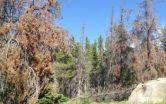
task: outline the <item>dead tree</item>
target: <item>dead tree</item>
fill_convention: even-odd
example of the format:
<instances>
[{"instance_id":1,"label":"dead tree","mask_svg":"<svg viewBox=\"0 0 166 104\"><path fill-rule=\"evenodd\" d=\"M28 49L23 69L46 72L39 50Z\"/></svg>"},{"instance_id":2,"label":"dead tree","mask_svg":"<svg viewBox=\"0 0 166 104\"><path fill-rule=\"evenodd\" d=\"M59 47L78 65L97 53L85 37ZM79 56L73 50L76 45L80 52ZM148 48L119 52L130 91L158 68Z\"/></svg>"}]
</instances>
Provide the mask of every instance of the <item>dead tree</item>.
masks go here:
<instances>
[{"instance_id":1,"label":"dead tree","mask_svg":"<svg viewBox=\"0 0 166 104\"><path fill-rule=\"evenodd\" d=\"M35 104L40 94L44 91L48 84L50 77L54 74L53 67L53 55L52 50L59 49L65 50L66 32L61 28L52 24L51 20L54 20L54 15L48 11L43 12L44 9L42 8L33 11L32 13L26 13L25 11L30 8L28 6L24 12L25 14L16 18L20 21L13 22L13 17L11 12L13 12L10 7L6 10L10 11L9 20L8 22L8 17L5 17L5 22L0 27L0 31L1 35L0 40L1 45L0 50L0 65L1 67L0 72L0 76L2 81L0 85L0 97L4 104L24 104L22 103L31 104ZM39 6L38 5L34 5L34 8ZM34 11L39 15L34 14ZM6 37L5 40L1 37ZM30 5L29 2L25 2ZM46 3L50 1L46 1Z\"/></svg>"},{"instance_id":2,"label":"dead tree","mask_svg":"<svg viewBox=\"0 0 166 104\"><path fill-rule=\"evenodd\" d=\"M151 42L150 44L152 32L153 21L151 20L153 20L152 13L152 6L153 0L145 0L145 10L146 24L146 31L147 37L146 35L147 39L146 38L147 42L147 53L148 59L149 59L151 52L151 48L150 50Z\"/></svg>"}]
</instances>

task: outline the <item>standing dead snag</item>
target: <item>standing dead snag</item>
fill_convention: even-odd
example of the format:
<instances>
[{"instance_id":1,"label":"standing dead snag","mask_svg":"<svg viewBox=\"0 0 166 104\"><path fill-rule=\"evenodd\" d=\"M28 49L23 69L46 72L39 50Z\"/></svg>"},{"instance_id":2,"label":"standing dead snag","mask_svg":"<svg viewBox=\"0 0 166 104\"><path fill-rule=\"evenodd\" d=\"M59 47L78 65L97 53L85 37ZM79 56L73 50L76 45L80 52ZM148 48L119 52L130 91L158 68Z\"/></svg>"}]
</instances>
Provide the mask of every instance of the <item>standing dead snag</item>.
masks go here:
<instances>
[{"instance_id":1,"label":"standing dead snag","mask_svg":"<svg viewBox=\"0 0 166 104\"><path fill-rule=\"evenodd\" d=\"M112 44L113 47L110 48L112 48L110 64L111 64L111 74L112 72L111 79L112 83L117 84L128 85L132 84L132 77L133 77L131 63L133 59L133 54L132 56L133 50L129 45L129 35L130 35L125 28L125 21L127 14L126 16L126 11L123 7L121 10L120 20L120 24L118 26L114 26L114 34L116 34L114 38L113 36L114 42L112 42Z\"/></svg>"},{"instance_id":2,"label":"standing dead snag","mask_svg":"<svg viewBox=\"0 0 166 104\"><path fill-rule=\"evenodd\" d=\"M134 69L136 76L136 80L139 82L143 82L152 79L154 79L161 76L159 75L160 71L160 61L158 61L160 56L160 47L159 42L156 41L155 38L158 34L157 32L156 17L154 17L153 12L153 0L144 0L143 3L143 11L144 15L142 18L139 12L138 16L134 22L133 31L133 35L135 35L137 36L136 40L138 41L136 44L133 40L133 43L135 43L134 59L133 69Z\"/></svg>"},{"instance_id":3,"label":"standing dead snag","mask_svg":"<svg viewBox=\"0 0 166 104\"><path fill-rule=\"evenodd\" d=\"M145 67L146 65L146 69L150 70L152 63L151 65L150 58L153 57L152 54L152 50L151 50L153 42L152 41L154 31L156 34L156 25L155 21L156 23L155 19L156 19L153 15L153 0L144 0L145 17L145 22L146 26L145 27L146 31L145 29L146 39L145 39L147 54L147 61Z\"/></svg>"},{"instance_id":4,"label":"standing dead snag","mask_svg":"<svg viewBox=\"0 0 166 104\"><path fill-rule=\"evenodd\" d=\"M77 64L73 67L76 67L77 70L74 73L76 74L74 78L72 79L72 83L75 84L76 88L73 90L75 90L74 95L74 97L78 97L78 98L83 96L86 92L87 94L88 89L89 77L87 69L88 71L88 65L85 58L85 53L86 55L85 50L86 52L85 47L86 47L85 40L85 23L82 27L81 42L81 44L78 50L78 59L74 62Z\"/></svg>"},{"instance_id":5,"label":"standing dead snag","mask_svg":"<svg viewBox=\"0 0 166 104\"><path fill-rule=\"evenodd\" d=\"M151 29L152 22L152 0L145 0L145 11L146 23L146 27L147 41L147 55L149 59L150 55L150 40L152 33L151 35L152 31L151 32L152 28Z\"/></svg>"}]
</instances>

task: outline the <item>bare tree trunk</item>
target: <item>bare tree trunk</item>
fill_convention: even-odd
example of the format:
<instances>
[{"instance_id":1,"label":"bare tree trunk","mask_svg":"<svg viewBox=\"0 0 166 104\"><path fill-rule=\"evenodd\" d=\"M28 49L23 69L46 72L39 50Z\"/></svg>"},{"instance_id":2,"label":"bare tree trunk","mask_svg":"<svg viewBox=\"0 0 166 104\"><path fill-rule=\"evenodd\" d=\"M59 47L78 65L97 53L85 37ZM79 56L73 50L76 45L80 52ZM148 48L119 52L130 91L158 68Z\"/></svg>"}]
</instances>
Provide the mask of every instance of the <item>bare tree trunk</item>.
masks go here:
<instances>
[{"instance_id":1,"label":"bare tree trunk","mask_svg":"<svg viewBox=\"0 0 166 104\"><path fill-rule=\"evenodd\" d=\"M152 6L153 0L145 0L144 3L145 3L144 7L145 5L145 10L146 24L146 40L147 44L146 42L147 56L147 61L145 65L145 68L149 70L152 68L150 68L151 66L150 60L151 54L151 47L152 43L151 45L152 30L153 23L151 22L153 22L152 19L153 18L152 15Z\"/></svg>"},{"instance_id":2,"label":"bare tree trunk","mask_svg":"<svg viewBox=\"0 0 166 104\"><path fill-rule=\"evenodd\" d=\"M151 31L152 19L152 4L153 0L145 0L145 9L146 23L146 27L147 41L147 58L149 59L151 52L151 48L150 50L151 42L150 44L151 38L152 29Z\"/></svg>"}]
</instances>

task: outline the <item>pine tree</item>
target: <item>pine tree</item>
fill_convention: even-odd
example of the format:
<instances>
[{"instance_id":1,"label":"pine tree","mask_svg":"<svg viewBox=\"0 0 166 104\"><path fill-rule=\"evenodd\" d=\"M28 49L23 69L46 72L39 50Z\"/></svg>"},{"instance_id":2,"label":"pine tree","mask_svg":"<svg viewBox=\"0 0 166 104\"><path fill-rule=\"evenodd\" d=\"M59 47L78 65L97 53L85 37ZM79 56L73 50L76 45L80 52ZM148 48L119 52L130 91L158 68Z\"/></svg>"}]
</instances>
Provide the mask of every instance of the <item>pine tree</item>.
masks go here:
<instances>
[{"instance_id":1,"label":"pine tree","mask_svg":"<svg viewBox=\"0 0 166 104\"><path fill-rule=\"evenodd\" d=\"M76 39L72 36L71 35L70 43L69 47L71 55L73 58L77 58L78 57L79 47L79 43L74 40Z\"/></svg>"},{"instance_id":2,"label":"pine tree","mask_svg":"<svg viewBox=\"0 0 166 104\"><path fill-rule=\"evenodd\" d=\"M92 58L92 48L89 40L87 36L86 38L86 43L85 41L86 45L86 50L85 48L86 52L86 61L87 59L89 66L88 64L90 70L91 68L92 64L91 66L92 62L91 64Z\"/></svg>"},{"instance_id":3,"label":"pine tree","mask_svg":"<svg viewBox=\"0 0 166 104\"><path fill-rule=\"evenodd\" d=\"M87 36L86 39L86 50L85 48L86 52L86 56L85 54L86 62L88 67L87 68L87 72L90 76L90 74L89 74L92 69L93 65L92 67L92 47L88 38Z\"/></svg>"},{"instance_id":4,"label":"pine tree","mask_svg":"<svg viewBox=\"0 0 166 104\"><path fill-rule=\"evenodd\" d=\"M56 69L55 76L58 82L59 87L58 85L59 92L65 95L66 96L71 97L71 95L69 94L71 94L69 86L71 83L69 83L71 79L72 79L74 75L73 76L74 66L74 60L73 62L72 57L62 51L59 50L57 51L55 57L56 55L56 62L57 60L56 65ZM72 51L74 51L73 49Z\"/></svg>"},{"instance_id":5,"label":"pine tree","mask_svg":"<svg viewBox=\"0 0 166 104\"><path fill-rule=\"evenodd\" d=\"M88 54L90 51L91 45L90 47L90 42L87 36L86 39L86 50Z\"/></svg>"},{"instance_id":6,"label":"pine tree","mask_svg":"<svg viewBox=\"0 0 166 104\"><path fill-rule=\"evenodd\" d=\"M98 76L97 77L98 71L99 68L98 67L99 63L98 65L98 59L97 48L97 44L95 41L94 44L92 46L92 69L90 73L90 82L91 86L89 86L93 88L98 86L98 80L97 78Z\"/></svg>"},{"instance_id":7,"label":"pine tree","mask_svg":"<svg viewBox=\"0 0 166 104\"><path fill-rule=\"evenodd\" d=\"M97 50L97 46L100 46L98 45L97 44L96 40L92 46L92 69L90 73L90 85L92 86L90 86L94 91L95 89L95 93L100 93L101 90L102 92L102 87L103 89L105 83L104 79L105 79L103 67L103 61L99 60L99 52ZM100 38L101 40L103 39L101 38ZM103 57L104 56L100 57L103 58ZM102 49L102 46L101 47Z\"/></svg>"},{"instance_id":8,"label":"pine tree","mask_svg":"<svg viewBox=\"0 0 166 104\"><path fill-rule=\"evenodd\" d=\"M98 41L98 54L99 58L100 66L102 66L103 60L104 49L103 46L103 40L102 35L100 35Z\"/></svg>"},{"instance_id":9,"label":"pine tree","mask_svg":"<svg viewBox=\"0 0 166 104\"><path fill-rule=\"evenodd\" d=\"M106 77L105 76L106 72L105 74L104 63L104 55L105 51L103 47L103 39L101 34L98 39L98 58L99 70L99 74L98 72L99 80L98 78L99 82L99 86L103 86L102 87L105 85L105 81Z\"/></svg>"}]
</instances>

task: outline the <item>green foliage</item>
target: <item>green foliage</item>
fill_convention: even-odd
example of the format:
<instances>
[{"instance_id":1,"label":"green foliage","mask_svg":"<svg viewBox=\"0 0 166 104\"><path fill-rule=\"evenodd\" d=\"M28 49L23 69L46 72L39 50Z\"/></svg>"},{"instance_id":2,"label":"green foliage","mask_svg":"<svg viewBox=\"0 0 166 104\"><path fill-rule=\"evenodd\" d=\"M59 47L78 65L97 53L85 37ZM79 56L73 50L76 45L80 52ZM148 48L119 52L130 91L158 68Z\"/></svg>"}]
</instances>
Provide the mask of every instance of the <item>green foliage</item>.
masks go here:
<instances>
[{"instance_id":1,"label":"green foliage","mask_svg":"<svg viewBox=\"0 0 166 104\"><path fill-rule=\"evenodd\" d=\"M92 57L92 47L88 38L87 36L86 38L86 56L87 62L88 60L91 65Z\"/></svg>"},{"instance_id":2,"label":"green foliage","mask_svg":"<svg viewBox=\"0 0 166 104\"><path fill-rule=\"evenodd\" d=\"M87 36L86 38L86 46L87 54L89 52L91 47L90 42Z\"/></svg>"},{"instance_id":3,"label":"green foliage","mask_svg":"<svg viewBox=\"0 0 166 104\"><path fill-rule=\"evenodd\" d=\"M57 78L63 77L68 78L72 77L73 63L72 59L68 54L67 56L64 52L60 51L57 51L59 52L56 52L57 67L58 71L57 72Z\"/></svg>"},{"instance_id":4,"label":"green foliage","mask_svg":"<svg viewBox=\"0 0 166 104\"><path fill-rule=\"evenodd\" d=\"M92 70L90 72L90 81L91 87L97 87L97 86L99 83L99 75L100 71L99 66L98 56L97 49L97 43L95 42L92 46Z\"/></svg>"},{"instance_id":5,"label":"green foliage","mask_svg":"<svg viewBox=\"0 0 166 104\"><path fill-rule=\"evenodd\" d=\"M98 68L98 62L99 64L98 59L97 47L97 43L95 42L92 47L92 60L93 70L99 69Z\"/></svg>"},{"instance_id":6,"label":"green foliage","mask_svg":"<svg viewBox=\"0 0 166 104\"><path fill-rule=\"evenodd\" d=\"M98 55L99 67L101 71L103 68L103 64L104 60L103 57L104 59L104 54L103 41L102 35L101 34L98 40Z\"/></svg>"},{"instance_id":7,"label":"green foliage","mask_svg":"<svg viewBox=\"0 0 166 104\"><path fill-rule=\"evenodd\" d=\"M75 38L72 36L70 40L71 44L69 47L70 49L71 55L75 58L79 57L78 56L79 50L79 43L77 43L75 42Z\"/></svg>"},{"instance_id":8,"label":"green foliage","mask_svg":"<svg viewBox=\"0 0 166 104\"><path fill-rule=\"evenodd\" d=\"M51 90L47 90L47 92L46 90L44 96L41 97L43 98L39 98L36 104L61 104L67 101L69 99L65 97L61 94L57 94L57 95L52 94Z\"/></svg>"},{"instance_id":9,"label":"green foliage","mask_svg":"<svg viewBox=\"0 0 166 104\"><path fill-rule=\"evenodd\" d=\"M98 41L98 47L99 59L101 65L103 61L104 48L103 47L103 40L102 35L100 35Z\"/></svg>"},{"instance_id":10,"label":"green foliage","mask_svg":"<svg viewBox=\"0 0 166 104\"><path fill-rule=\"evenodd\" d=\"M123 85L127 87L128 87L133 84L134 80L134 74L128 69L127 68L124 72L122 78L123 76L122 80L123 78Z\"/></svg>"}]
</instances>

